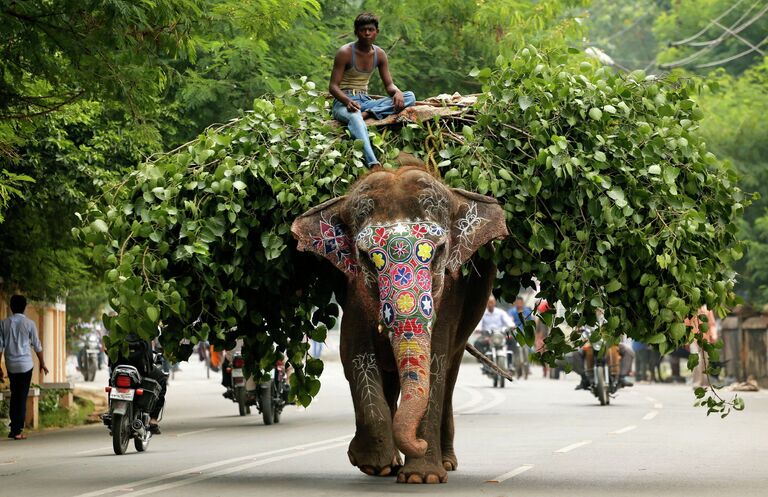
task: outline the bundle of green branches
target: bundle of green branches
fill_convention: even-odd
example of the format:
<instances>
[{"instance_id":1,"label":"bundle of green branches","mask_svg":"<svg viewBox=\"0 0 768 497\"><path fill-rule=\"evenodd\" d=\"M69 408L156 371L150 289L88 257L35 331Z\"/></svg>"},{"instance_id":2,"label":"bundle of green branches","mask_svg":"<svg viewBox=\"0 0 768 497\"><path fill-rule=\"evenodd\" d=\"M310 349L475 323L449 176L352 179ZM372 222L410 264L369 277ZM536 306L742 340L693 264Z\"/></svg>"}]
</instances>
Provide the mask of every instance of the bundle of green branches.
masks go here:
<instances>
[{"instance_id":1,"label":"bundle of green branches","mask_svg":"<svg viewBox=\"0 0 768 497\"><path fill-rule=\"evenodd\" d=\"M476 104L456 115L376 129L372 142L390 162L402 150L425 160L447 184L493 196L502 202L511 235L486 254L498 262L497 292L509 300L535 276L540 281L540 297L565 305L567 324L574 328L596 322L596 309L603 309L607 320L595 335L614 342L623 334L670 351L695 338L683 321L704 305L721 313L733 301L731 263L741 255L734 225L747 203L728 167L709 153L695 131L702 116L694 100L698 82L672 78L660 80L640 73L618 74L574 53L540 53L530 46L494 70L475 71L485 87ZM88 211L80 234L112 285L111 305L118 314L105 319L113 354L129 331L150 338L162 327L161 343L173 360L186 359L197 341L207 340L222 348L231 347L236 337L244 337L246 353L257 374L265 374L283 356L297 369L292 379L293 394L306 406L318 391L322 362L307 355L306 337L321 341L338 314L331 289L341 275L314 256L297 252L289 230L294 218L309 208L344 192L365 171L360 143L350 139L345 130L328 125L329 101L304 79L279 96L254 101L254 110L222 127L210 129L189 145L151 160L108 190ZM552 361L579 340L562 319L548 313L541 318L552 327L542 359ZM525 339L533 343L533 329L526 329Z\"/></svg>"}]
</instances>

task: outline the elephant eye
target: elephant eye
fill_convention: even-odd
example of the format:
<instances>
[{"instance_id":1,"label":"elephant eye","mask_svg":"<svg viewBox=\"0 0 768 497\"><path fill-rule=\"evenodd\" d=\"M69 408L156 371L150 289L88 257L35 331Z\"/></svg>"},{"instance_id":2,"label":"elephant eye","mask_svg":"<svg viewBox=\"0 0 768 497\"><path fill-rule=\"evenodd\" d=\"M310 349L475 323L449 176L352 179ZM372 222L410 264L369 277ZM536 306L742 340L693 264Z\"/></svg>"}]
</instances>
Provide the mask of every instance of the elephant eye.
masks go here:
<instances>
[{"instance_id":1,"label":"elephant eye","mask_svg":"<svg viewBox=\"0 0 768 497\"><path fill-rule=\"evenodd\" d=\"M442 240L436 247L435 252L435 258L434 256L435 261L442 260L447 252L447 245L448 245L446 240ZM434 261L433 264L434 266Z\"/></svg>"}]
</instances>

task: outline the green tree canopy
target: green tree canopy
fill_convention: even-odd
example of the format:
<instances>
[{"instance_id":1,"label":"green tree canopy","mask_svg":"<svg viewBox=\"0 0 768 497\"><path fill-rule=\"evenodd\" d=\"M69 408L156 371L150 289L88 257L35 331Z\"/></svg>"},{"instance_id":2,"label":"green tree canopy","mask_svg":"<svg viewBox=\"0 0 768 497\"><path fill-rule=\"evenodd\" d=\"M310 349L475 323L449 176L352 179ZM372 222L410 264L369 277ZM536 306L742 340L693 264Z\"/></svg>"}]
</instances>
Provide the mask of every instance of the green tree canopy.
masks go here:
<instances>
[{"instance_id":1,"label":"green tree canopy","mask_svg":"<svg viewBox=\"0 0 768 497\"><path fill-rule=\"evenodd\" d=\"M704 304L721 312L732 300L733 277L729 265L740 256L735 224L746 203L732 173L707 150L697 131L703 114L691 97L700 89L693 80L616 74L575 54L554 51L546 55L529 46L495 69L476 71L485 91L477 105L458 120L415 123L381 131L373 142L390 157L404 149L426 159L448 184L491 195L502 201L512 236L500 243L494 255L501 271L498 285L505 297L513 297L521 283L540 278L543 297L565 303L569 325L595 323L595 309L604 308L608 320L602 331L610 341L624 333L669 351L694 338L682 322ZM256 100L253 111L227 125L211 129L191 143L147 163L115 185L86 214L87 225L79 232L95 259L106 263L105 277L113 284L110 303L119 313L106 321L114 348L128 331L154 337L158 324L164 325L161 342L172 357L186 359L194 342L206 339L230 347L236 336L245 336L247 353L263 371L270 369L276 357L284 354L297 369L293 390L306 405L317 392L322 363L306 357L305 335L321 340L337 312L329 300L339 275L309 255L297 253L289 231L292 220L306 209L344 192L363 170L360 146L326 121L328 101L305 79L274 98ZM547 361L569 349L568 338L557 320L548 341Z\"/></svg>"}]
</instances>

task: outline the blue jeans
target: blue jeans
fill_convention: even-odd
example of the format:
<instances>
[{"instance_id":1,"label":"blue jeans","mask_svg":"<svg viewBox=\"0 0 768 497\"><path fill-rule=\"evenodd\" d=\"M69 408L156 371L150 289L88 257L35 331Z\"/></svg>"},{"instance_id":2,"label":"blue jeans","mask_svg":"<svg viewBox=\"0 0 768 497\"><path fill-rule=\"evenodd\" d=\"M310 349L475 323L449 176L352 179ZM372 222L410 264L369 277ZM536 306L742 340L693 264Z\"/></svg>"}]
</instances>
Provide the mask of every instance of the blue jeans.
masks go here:
<instances>
[{"instance_id":1,"label":"blue jeans","mask_svg":"<svg viewBox=\"0 0 768 497\"><path fill-rule=\"evenodd\" d=\"M366 111L371 114L378 120L395 113L394 105L391 97L379 99L373 99L367 95L363 94L351 95L348 94L352 100L359 102L362 110L354 112L349 112L346 107L339 100L334 100L332 111L333 118L347 125L353 137L362 141L364 153L366 160L369 165L379 163L373 151L368 134L367 128L361 113ZM405 107L413 106L416 100L414 93L410 91L405 91L403 94Z\"/></svg>"}]
</instances>

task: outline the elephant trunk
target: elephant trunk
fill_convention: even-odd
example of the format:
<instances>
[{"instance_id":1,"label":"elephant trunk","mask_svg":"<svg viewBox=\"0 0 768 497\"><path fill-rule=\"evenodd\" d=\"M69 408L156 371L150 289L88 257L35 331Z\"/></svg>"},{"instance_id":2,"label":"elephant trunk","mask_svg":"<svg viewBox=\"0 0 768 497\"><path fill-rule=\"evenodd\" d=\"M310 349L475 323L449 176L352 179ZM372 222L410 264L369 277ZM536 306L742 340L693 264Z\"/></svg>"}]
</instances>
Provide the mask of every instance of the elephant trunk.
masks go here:
<instances>
[{"instance_id":1,"label":"elephant trunk","mask_svg":"<svg viewBox=\"0 0 768 497\"><path fill-rule=\"evenodd\" d=\"M398 449L407 456L414 457L424 457L428 445L426 441L417 437L417 429L428 407L430 380L431 337L429 331L423 324L411 318L395 323L391 340L397 364L401 388L401 394L400 403L393 419L394 440Z\"/></svg>"}]
</instances>

